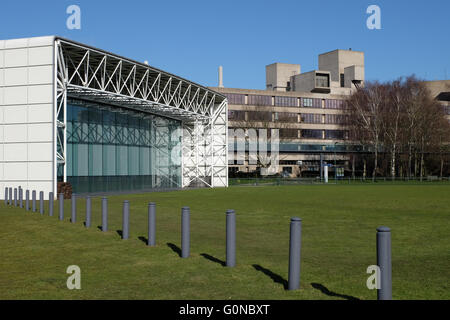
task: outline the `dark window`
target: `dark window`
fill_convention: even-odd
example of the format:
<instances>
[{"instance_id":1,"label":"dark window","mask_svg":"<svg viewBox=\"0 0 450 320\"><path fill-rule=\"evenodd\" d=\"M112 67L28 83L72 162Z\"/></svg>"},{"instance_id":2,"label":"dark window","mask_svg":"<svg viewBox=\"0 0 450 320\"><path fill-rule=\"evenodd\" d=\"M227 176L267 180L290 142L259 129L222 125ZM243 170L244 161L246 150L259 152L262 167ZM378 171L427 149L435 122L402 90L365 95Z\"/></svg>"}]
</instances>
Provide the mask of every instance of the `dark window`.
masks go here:
<instances>
[{"instance_id":1,"label":"dark window","mask_svg":"<svg viewBox=\"0 0 450 320\"><path fill-rule=\"evenodd\" d=\"M307 139L322 139L322 130L308 129L302 129L301 132L301 137Z\"/></svg>"},{"instance_id":2,"label":"dark window","mask_svg":"<svg viewBox=\"0 0 450 320\"><path fill-rule=\"evenodd\" d=\"M340 76L340 85L341 87L345 87L345 78L344 74L341 73Z\"/></svg>"},{"instance_id":3,"label":"dark window","mask_svg":"<svg viewBox=\"0 0 450 320\"><path fill-rule=\"evenodd\" d=\"M289 122L294 123L298 122L298 116L296 113L280 112L276 112L275 115L275 121L284 122Z\"/></svg>"},{"instance_id":4,"label":"dark window","mask_svg":"<svg viewBox=\"0 0 450 320\"><path fill-rule=\"evenodd\" d=\"M229 110L228 113L228 119L232 121L236 121L238 120L242 121L245 120L245 111L237 110Z\"/></svg>"},{"instance_id":5,"label":"dark window","mask_svg":"<svg viewBox=\"0 0 450 320\"><path fill-rule=\"evenodd\" d=\"M282 171L288 174L292 174L292 167L282 167Z\"/></svg>"},{"instance_id":6,"label":"dark window","mask_svg":"<svg viewBox=\"0 0 450 320\"><path fill-rule=\"evenodd\" d=\"M248 120L251 121L272 121L272 112L256 111L248 111Z\"/></svg>"},{"instance_id":7,"label":"dark window","mask_svg":"<svg viewBox=\"0 0 450 320\"><path fill-rule=\"evenodd\" d=\"M325 130L325 138L328 139L337 139L341 140L346 139L346 131L342 130Z\"/></svg>"},{"instance_id":8,"label":"dark window","mask_svg":"<svg viewBox=\"0 0 450 320\"><path fill-rule=\"evenodd\" d=\"M297 129L281 128L283 129L279 129L279 137L282 138L298 138L298 131Z\"/></svg>"},{"instance_id":9,"label":"dark window","mask_svg":"<svg viewBox=\"0 0 450 320\"><path fill-rule=\"evenodd\" d=\"M316 87L324 87L328 88L329 86L329 75L327 74L316 74Z\"/></svg>"}]
</instances>

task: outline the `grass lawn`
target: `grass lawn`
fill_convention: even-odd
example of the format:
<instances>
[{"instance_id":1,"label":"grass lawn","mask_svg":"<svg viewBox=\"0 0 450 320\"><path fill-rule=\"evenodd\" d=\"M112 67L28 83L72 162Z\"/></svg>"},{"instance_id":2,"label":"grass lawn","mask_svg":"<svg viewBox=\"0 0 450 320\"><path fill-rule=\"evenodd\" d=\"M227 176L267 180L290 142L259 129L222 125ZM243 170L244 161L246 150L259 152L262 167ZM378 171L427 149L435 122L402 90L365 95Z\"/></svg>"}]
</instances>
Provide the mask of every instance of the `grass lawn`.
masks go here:
<instances>
[{"instance_id":1,"label":"grass lawn","mask_svg":"<svg viewBox=\"0 0 450 320\"><path fill-rule=\"evenodd\" d=\"M55 201L55 216L49 217L46 203L44 216L0 203L0 299L353 299L376 299L376 290L367 290L366 283L368 266L376 263L376 228L384 224L392 229L393 299L450 299L450 185L324 185L252 187L231 187L227 189L205 189L113 196L109 197L109 232L103 233L96 227L101 225L100 198L93 198L92 228L84 228L85 199L78 199L78 221L70 224L70 200L65 200L65 222L58 221L58 205ZM288 268L289 225L291 216L300 216L303 222L302 237L301 290L285 291ZM237 266L233 268L222 267L225 256L225 209L235 209L237 224ZM181 206L191 207L191 257L182 260L177 253L180 246ZM157 247L148 247L141 237L147 237L147 204L150 200L157 202ZM117 231L122 229L122 200L130 200L130 240L122 240ZM68 290L66 285L68 265L78 265L81 269L81 290Z\"/></svg>"}]
</instances>

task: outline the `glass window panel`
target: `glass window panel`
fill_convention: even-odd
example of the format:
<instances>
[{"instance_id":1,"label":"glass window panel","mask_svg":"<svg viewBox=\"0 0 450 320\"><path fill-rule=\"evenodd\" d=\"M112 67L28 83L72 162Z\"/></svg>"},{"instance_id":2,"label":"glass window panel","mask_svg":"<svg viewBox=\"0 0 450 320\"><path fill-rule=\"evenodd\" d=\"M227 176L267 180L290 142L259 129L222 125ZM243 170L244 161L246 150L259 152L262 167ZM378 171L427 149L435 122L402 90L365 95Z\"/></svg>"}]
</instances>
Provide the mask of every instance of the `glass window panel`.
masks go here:
<instances>
[{"instance_id":1,"label":"glass window panel","mask_svg":"<svg viewBox=\"0 0 450 320\"><path fill-rule=\"evenodd\" d=\"M261 95L248 95L248 104L251 105L264 106L268 106L272 105L272 98L271 96Z\"/></svg>"},{"instance_id":2,"label":"glass window panel","mask_svg":"<svg viewBox=\"0 0 450 320\"><path fill-rule=\"evenodd\" d=\"M307 139L322 139L322 130L308 129L302 129L301 132L301 137Z\"/></svg>"},{"instance_id":3,"label":"glass window panel","mask_svg":"<svg viewBox=\"0 0 450 320\"><path fill-rule=\"evenodd\" d=\"M72 185L74 192L114 191L138 189L147 189L155 187L179 187L181 180L181 155L179 121L164 118L141 113L125 111L115 107L100 106L96 104L69 99L67 111L67 129L68 133L67 154L67 172L68 180ZM58 180L62 179L63 170L58 170ZM152 163L158 164L152 167Z\"/></svg>"}]
</instances>

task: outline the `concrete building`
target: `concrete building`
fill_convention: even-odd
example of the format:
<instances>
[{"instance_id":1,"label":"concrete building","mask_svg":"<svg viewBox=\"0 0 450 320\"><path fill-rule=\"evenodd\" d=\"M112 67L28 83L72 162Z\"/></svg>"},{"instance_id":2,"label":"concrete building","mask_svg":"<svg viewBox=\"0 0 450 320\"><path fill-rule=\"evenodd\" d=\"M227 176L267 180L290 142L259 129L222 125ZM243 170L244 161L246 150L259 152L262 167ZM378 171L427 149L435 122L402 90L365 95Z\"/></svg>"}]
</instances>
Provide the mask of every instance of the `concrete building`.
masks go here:
<instances>
[{"instance_id":1,"label":"concrete building","mask_svg":"<svg viewBox=\"0 0 450 320\"><path fill-rule=\"evenodd\" d=\"M279 129L279 172L292 177L301 176L320 176L322 165L326 163L334 165L330 170L330 174L340 175L351 166L349 154L356 147L347 141L348 135L345 125L345 115L342 109L344 100L359 86L364 86L364 52L349 50L336 50L319 55L319 70L301 73L301 66L297 64L275 63L266 66L266 90L259 90L228 88L210 88L227 96L229 105L228 121L230 129L240 128L255 129ZM252 164L247 155L243 161L230 154L229 168L231 172L249 172L258 171L261 165L257 163Z\"/></svg>"},{"instance_id":2,"label":"concrete building","mask_svg":"<svg viewBox=\"0 0 450 320\"><path fill-rule=\"evenodd\" d=\"M211 187L228 186L227 155L227 101L224 95L177 76L125 57L56 36L0 40L0 189L7 187L44 191L45 197L52 191L56 197L58 182L70 182L74 192L96 192L141 190L157 188L177 188L202 185Z\"/></svg>"},{"instance_id":3,"label":"concrete building","mask_svg":"<svg viewBox=\"0 0 450 320\"><path fill-rule=\"evenodd\" d=\"M444 111L447 114L447 118L450 122L450 80L440 80L438 81L426 81L424 82L426 86L430 92L432 97L438 101L443 107Z\"/></svg>"}]
</instances>

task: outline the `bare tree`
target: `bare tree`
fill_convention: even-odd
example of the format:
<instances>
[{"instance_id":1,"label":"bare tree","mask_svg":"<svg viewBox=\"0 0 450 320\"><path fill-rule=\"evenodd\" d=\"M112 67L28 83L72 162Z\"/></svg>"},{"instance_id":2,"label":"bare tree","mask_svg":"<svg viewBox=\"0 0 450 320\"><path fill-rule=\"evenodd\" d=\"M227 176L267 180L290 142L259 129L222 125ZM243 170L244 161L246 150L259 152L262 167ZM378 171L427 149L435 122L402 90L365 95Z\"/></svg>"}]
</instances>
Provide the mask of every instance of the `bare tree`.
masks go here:
<instances>
[{"instance_id":1,"label":"bare tree","mask_svg":"<svg viewBox=\"0 0 450 320\"><path fill-rule=\"evenodd\" d=\"M365 87L358 90L347 100L347 107L349 114L349 123L351 139L358 141L363 145L368 146L372 151L374 155L374 166L372 176L373 182L375 179L378 166L378 155L380 148L382 139L382 112L383 106L386 95L386 86L376 82L372 83L366 83Z\"/></svg>"},{"instance_id":2,"label":"bare tree","mask_svg":"<svg viewBox=\"0 0 450 320\"><path fill-rule=\"evenodd\" d=\"M445 159L449 155L450 135L449 123L443 111L443 106L433 99L427 87L412 75L404 80L400 79L386 84L372 83L354 93L348 100L347 105L350 116L350 127L351 138L372 150L374 155L374 165L373 180L378 168L378 152L383 152L383 156L389 157L388 164L380 157L383 162L381 166L390 169L390 174L393 180L397 175L398 157L407 153L408 169L408 176L411 178L412 162L414 158L414 176L420 176L421 181L426 171L425 157L429 158L431 164L439 155L440 165L440 176L443 174ZM400 175L402 175L402 166L400 166Z\"/></svg>"},{"instance_id":3,"label":"bare tree","mask_svg":"<svg viewBox=\"0 0 450 320\"><path fill-rule=\"evenodd\" d=\"M392 179L395 179L396 175L396 167L397 153L399 152L399 148L402 132L402 125L404 121L405 99L407 94L401 79L399 79L389 84L387 88L387 95L383 106L381 123L383 132L384 143L385 149L389 149L390 157L390 174Z\"/></svg>"},{"instance_id":4,"label":"bare tree","mask_svg":"<svg viewBox=\"0 0 450 320\"><path fill-rule=\"evenodd\" d=\"M291 117L283 117L284 112L279 112L280 118L276 119L274 117L273 111L256 110L258 109L248 106L241 110L238 111L242 113L234 119L231 119L232 123L232 127L244 129L246 132L246 139L248 142L253 141L249 147L251 149L255 152L249 152L249 160L254 161L257 167L266 169L270 167L273 161L273 157L271 152L256 152L257 144L254 143L259 140L261 146L267 138L272 138L271 129L288 129L293 127ZM260 135L266 135L264 137Z\"/></svg>"}]
</instances>

